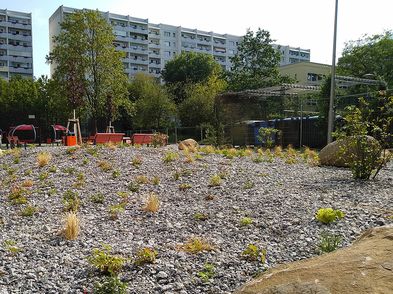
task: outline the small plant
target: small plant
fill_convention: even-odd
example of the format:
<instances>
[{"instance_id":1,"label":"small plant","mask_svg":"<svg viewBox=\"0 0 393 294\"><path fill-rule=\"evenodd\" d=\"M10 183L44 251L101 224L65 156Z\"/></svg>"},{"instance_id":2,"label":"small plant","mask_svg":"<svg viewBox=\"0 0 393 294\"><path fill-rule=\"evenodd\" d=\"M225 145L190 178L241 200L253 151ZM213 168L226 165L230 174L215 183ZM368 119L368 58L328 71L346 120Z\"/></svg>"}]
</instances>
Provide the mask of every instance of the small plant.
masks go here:
<instances>
[{"instance_id":1,"label":"small plant","mask_svg":"<svg viewBox=\"0 0 393 294\"><path fill-rule=\"evenodd\" d=\"M253 219L249 217L243 217L240 221L240 225L243 226L248 226L252 224L253 223Z\"/></svg>"},{"instance_id":2,"label":"small plant","mask_svg":"<svg viewBox=\"0 0 393 294\"><path fill-rule=\"evenodd\" d=\"M255 185L252 181L248 180L244 183L243 188L244 189L252 189Z\"/></svg>"},{"instance_id":3,"label":"small plant","mask_svg":"<svg viewBox=\"0 0 393 294\"><path fill-rule=\"evenodd\" d=\"M98 167L100 167L102 171L107 172L111 170L112 170L112 166L110 162L105 160L103 160L98 163Z\"/></svg>"},{"instance_id":4,"label":"small plant","mask_svg":"<svg viewBox=\"0 0 393 294\"><path fill-rule=\"evenodd\" d=\"M90 197L90 199L93 203L102 204L104 203L105 198L103 194L102 193L98 193L93 195Z\"/></svg>"},{"instance_id":5,"label":"small plant","mask_svg":"<svg viewBox=\"0 0 393 294\"><path fill-rule=\"evenodd\" d=\"M33 186L34 182L30 179L26 180L20 185L23 187L28 188Z\"/></svg>"},{"instance_id":6,"label":"small plant","mask_svg":"<svg viewBox=\"0 0 393 294\"><path fill-rule=\"evenodd\" d=\"M52 173L56 173L57 171L57 167L55 166L51 166L48 171Z\"/></svg>"},{"instance_id":7,"label":"small plant","mask_svg":"<svg viewBox=\"0 0 393 294\"><path fill-rule=\"evenodd\" d=\"M43 181L47 179L49 176L48 172L41 172L43 173L39 174L39 180Z\"/></svg>"},{"instance_id":8,"label":"small plant","mask_svg":"<svg viewBox=\"0 0 393 294\"><path fill-rule=\"evenodd\" d=\"M21 251L21 249L17 246L17 242L13 240L5 240L3 243L4 248L10 253L13 255L15 255Z\"/></svg>"},{"instance_id":9,"label":"small plant","mask_svg":"<svg viewBox=\"0 0 393 294\"><path fill-rule=\"evenodd\" d=\"M128 193L123 191L119 191L118 193L117 191L117 195L121 198L121 203L125 203L124 204L128 203L129 195Z\"/></svg>"},{"instance_id":10,"label":"small plant","mask_svg":"<svg viewBox=\"0 0 393 294\"><path fill-rule=\"evenodd\" d=\"M173 179L176 181L178 181L181 177L181 173L178 171L176 171L173 175Z\"/></svg>"},{"instance_id":11,"label":"small plant","mask_svg":"<svg viewBox=\"0 0 393 294\"><path fill-rule=\"evenodd\" d=\"M86 151L88 154L94 157L98 157L98 149L93 147L89 147L91 148L87 148Z\"/></svg>"},{"instance_id":12,"label":"small plant","mask_svg":"<svg viewBox=\"0 0 393 294\"><path fill-rule=\"evenodd\" d=\"M132 192L138 192L140 187L141 186L137 183L131 182L127 185L128 190Z\"/></svg>"},{"instance_id":13,"label":"small plant","mask_svg":"<svg viewBox=\"0 0 393 294\"><path fill-rule=\"evenodd\" d=\"M127 284L126 282L122 282L117 276L106 276L108 277L104 277L104 279L102 282L98 283L95 284L93 293L98 294L126 294Z\"/></svg>"},{"instance_id":14,"label":"small plant","mask_svg":"<svg viewBox=\"0 0 393 294\"><path fill-rule=\"evenodd\" d=\"M276 143L281 131L277 129L273 128L269 128L263 127L259 129L258 134L259 132L258 139L264 146L268 148L272 148L275 144Z\"/></svg>"},{"instance_id":15,"label":"small plant","mask_svg":"<svg viewBox=\"0 0 393 294\"><path fill-rule=\"evenodd\" d=\"M37 163L40 168L44 167L44 166L48 165L49 161L50 161L52 156L51 155L49 152L39 152L37 156Z\"/></svg>"},{"instance_id":16,"label":"small plant","mask_svg":"<svg viewBox=\"0 0 393 294\"><path fill-rule=\"evenodd\" d=\"M265 263L266 259L266 249L262 249L258 247L259 246L253 244L249 244L246 248L242 253L242 256L246 259L250 261L259 261L263 264Z\"/></svg>"},{"instance_id":17,"label":"small plant","mask_svg":"<svg viewBox=\"0 0 393 294\"><path fill-rule=\"evenodd\" d=\"M192 237L183 244L179 246L179 249L185 252L195 254L205 251L210 251L214 250L214 249L213 245L209 243L205 240L201 238L197 237Z\"/></svg>"},{"instance_id":18,"label":"small plant","mask_svg":"<svg viewBox=\"0 0 393 294\"><path fill-rule=\"evenodd\" d=\"M211 201L215 199L215 196L211 194L209 194L205 196L205 200L210 201Z\"/></svg>"},{"instance_id":19,"label":"small plant","mask_svg":"<svg viewBox=\"0 0 393 294\"><path fill-rule=\"evenodd\" d=\"M179 156L178 153L170 151L166 153L163 159L164 162L167 163L175 161Z\"/></svg>"},{"instance_id":20,"label":"small plant","mask_svg":"<svg viewBox=\"0 0 393 294\"><path fill-rule=\"evenodd\" d=\"M320 241L318 245L319 249L322 253L328 253L336 250L340 244L342 240L342 238L338 235L331 234L327 232L322 232L320 236Z\"/></svg>"},{"instance_id":21,"label":"small plant","mask_svg":"<svg viewBox=\"0 0 393 294\"><path fill-rule=\"evenodd\" d=\"M68 147L66 150L66 154L69 155L73 155L78 149L78 147Z\"/></svg>"},{"instance_id":22,"label":"small plant","mask_svg":"<svg viewBox=\"0 0 393 294\"><path fill-rule=\"evenodd\" d=\"M55 196L53 195L57 194L57 190L55 188L51 188L48 192L49 197L50 196Z\"/></svg>"},{"instance_id":23,"label":"small plant","mask_svg":"<svg viewBox=\"0 0 393 294\"><path fill-rule=\"evenodd\" d=\"M201 146L199 149L200 152L207 154L214 154L216 151L215 147L211 145L207 145L205 146Z\"/></svg>"},{"instance_id":24,"label":"small plant","mask_svg":"<svg viewBox=\"0 0 393 294\"><path fill-rule=\"evenodd\" d=\"M312 150L308 147L307 146L304 150L303 154L303 158L305 162L312 166L316 166L320 163L318 154L316 151Z\"/></svg>"},{"instance_id":25,"label":"small plant","mask_svg":"<svg viewBox=\"0 0 393 294\"><path fill-rule=\"evenodd\" d=\"M217 175L213 175L210 179L209 186L213 187L218 186L222 185L221 184L221 178L220 176L216 174Z\"/></svg>"},{"instance_id":26,"label":"small plant","mask_svg":"<svg viewBox=\"0 0 393 294\"><path fill-rule=\"evenodd\" d=\"M32 175L32 170L30 169L26 169L28 170L25 170L24 174L25 176L29 176Z\"/></svg>"},{"instance_id":27,"label":"small plant","mask_svg":"<svg viewBox=\"0 0 393 294\"><path fill-rule=\"evenodd\" d=\"M194 217L194 219L198 220L203 221L207 220L209 217L209 215L204 213L198 212L196 213L195 213L193 217Z\"/></svg>"},{"instance_id":28,"label":"small plant","mask_svg":"<svg viewBox=\"0 0 393 294\"><path fill-rule=\"evenodd\" d=\"M112 176L114 179L119 177L121 173L120 172L120 171L116 169L116 171L115 169L112 173Z\"/></svg>"},{"instance_id":29,"label":"small plant","mask_svg":"<svg viewBox=\"0 0 393 294\"><path fill-rule=\"evenodd\" d=\"M79 208L80 204L80 200L77 192L74 192L70 190L68 190L64 193L63 198L64 210L70 212L77 212Z\"/></svg>"},{"instance_id":30,"label":"small plant","mask_svg":"<svg viewBox=\"0 0 393 294\"><path fill-rule=\"evenodd\" d=\"M283 154L282 147L278 145L279 146L275 146L274 149L274 155L277 157L281 157L279 158L283 157Z\"/></svg>"},{"instance_id":31,"label":"small plant","mask_svg":"<svg viewBox=\"0 0 393 294\"><path fill-rule=\"evenodd\" d=\"M84 158L82 162L83 165L87 165L89 163L89 159L88 158Z\"/></svg>"},{"instance_id":32,"label":"small plant","mask_svg":"<svg viewBox=\"0 0 393 294\"><path fill-rule=\"evenodd\" d=\"M123 267L126 263L127 259L121 256L111 255L112 248L110 245L102 244L103 250L96 248L92 250L92 255L88 257L88 262L93 266L105 274L116 275Z\"/></svg>"},{"instance_id":33,"label":"small plant","mask_svg":"<svg viewBox=\"0 0 393 294\"><path fill-rule=\"evenodd\" d=\"M25 196L27 193L28 192L24 189L18 186L15 186L11 188L11 192L10 193L8 196L9 199L12 203L14 205L26 204L27 203L27 199Z\"/></svg>"},{"instance_id":34,"label":"small plant","mask_svg":"<svg viewBox=\"0 0 393 294\"><path fill-rule=\"evenodd\" d=\"M83 187L85 184L85 175L83 173L79 173L76 178L76 182L74 183L74 187L77 188Z\"/></svg>"},{"instance_id":35,"label":"small plant","mask_svg":"<svg viewBox=\"0 0 393 294\"><path fill-rule=\"evenodd\" d=\"M206 283L210 282L210 281L215 275L215 269L214 265L207 263L206 263L203 268L202 270L197 273L198 277L202 280L202 282Z\"/></svg>"},{"instance_id":36,"label":"small plant","mask_svg":"<svg viewBox=\"0 0 393 294\"><path fill-rule=\"evenodd\" d=\"M160 181L160 178L158 176L154 176L151 181L153 185L159 185Z\"/></svg>"},{"instance_id":37,"label":"small plant","mask_svg":"<svg viewBox=\"0 0 393 294\"><path fill-rule=\"evenodd\" d=\"M252 158L253 162L258 163L260 163L264 161L264 157L262 155L258 155Z\"/></svg>"},{"instance_id":38,"label":"small plant","mask_svg":"<svg viewBox=\"0 0 393 294\"><path fill-rule=\"evenodd\" d=\"M124 213L125 209L124 204L122 203L114 205L113 205L109 207L109 211L110 217L113 221L114 220L118 219L120 214L123 213Z\"/></svg>"},{"instance_id":39,"label":"small plant","mask_svg":"<svg viewBox=\"0 0 393 294\"><path fill-rule=\"evenodd\" d=\"M136 253L136 256L134 262L137 266L141 266L141 265L154 263L156 259L158 252L153 249L146 247L144 248L143 248Z\"/></svg>"},{"instance_id":40,"label":"small plant","mask_svg":"<svg viewBox=\"0 0 393 294\"><path fill-rule=\"evenodd\" d=\"M139 168L139 167L142 163L142 159L138 156L136 156L132 158L131 162L134 167Z\"/></svg>"},{"instance_id":41,"label":"small plant","mask_svg":"<svg viewBox=\"0 0 393 294\"><path fill-rule=\"evenodd\" d=\"M144 211L149 212L155 213L159 210L160 204L160 202L158 196L153 192L151 192L147 198L145 204L143 208Z\"/></svg>"},{"instance_id":42,"label":"small plant","mask_svg":"<svg viewBox=\"0 0 393 294\"><path fill-rule=\"evenodd\" d=\"M71 211L66 214L64 221L65 223L63 231L64 237L68 240L75 240L78 236L80 232L80 222L76 213L72 211Z\"/></svg>"},{"instance_id":43,"label":"small plant","mask_svg":"<svg viewBox=\"0 0 393 294\"><path fill-rule=\"evenodd\" d=\"M37 208L35 206L29 205L27 206L21 211L21 215L24 217L30 217L34 215L37 211Z\"/></svg>"},{"instance_id":44,"label":"small plant","mask_svg":"<svg viewBox=\"0 0 393 294\"><path fill-rule=\"evenodd\" d=\"M20 162L20 157L14 157L13 162L15 164L19 164Z\"/></svg>"},{"instance_id":45,"label":"small plant","mask_svg":"<svg viewBox=\"0 0 393 294\"><path fill-rule=\"evenodd\" d=\"M75 173L76 172L76 168L72 167L68 167L63 169L64 173L71 175Z\"/></svg>"},{"instance_id":46,"label":"small plant","mask_svg":"<svg viewBox=\"0 0 393 294\"><path fill-rule=\"evenodd\" d=\"M179 190L184 191L188 189L191 189L192 187L192 185L187 183L183 183L179 185Z\"/></svg>"},{"instance_id":47,"label":"small plant","mask_svg":"<svg viewBox=\"0 0 393 294\"><path fill-rule=\"evenodd\" d=\"M144 175L140 175L138 176L137 176L135 180L137 182L135 183L142 184L147 184L149 183L149 179L145 176Z\"/></svg>"},{"instance_id":48,"label":"small plant","mask_svg":"<svg viewBox=\"0 0 393 294\"><path fill-rule=\"evenodd\" d=\"M345 215L342 211L338 210L334 210L333 208L320 208L317 212L315 218L319 221L325 224L328 224L333 222L344 217Z\"/></svg>"}]
</instances>

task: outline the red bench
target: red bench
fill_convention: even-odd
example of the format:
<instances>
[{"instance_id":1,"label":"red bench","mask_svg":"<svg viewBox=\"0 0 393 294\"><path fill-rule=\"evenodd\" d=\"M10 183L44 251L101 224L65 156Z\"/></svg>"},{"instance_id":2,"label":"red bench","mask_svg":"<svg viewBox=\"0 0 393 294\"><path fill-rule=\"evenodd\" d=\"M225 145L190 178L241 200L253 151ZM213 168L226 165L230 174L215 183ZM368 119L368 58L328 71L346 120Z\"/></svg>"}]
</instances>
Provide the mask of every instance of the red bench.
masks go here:
<instances>
[{"instance_id":1,"label":"red bench","mask_svg":"<svg viewBox=\"0 0 393 294\"><path fill-rule=\"evenodd\" d=\"M145 144L150 145L152 142L154 134L147 134L139 133L137 134L133 134L131 138L132 144L136 144L141 145Z\"/></svg>"},{"instance_id":2,"label":"red bench","mask_svg":"<svg viewBox=\"0 0 393 294\"><path fill-rule=\"evenodd\" d=\"M94 137L94 142L95 146L96 144L115 143L122 143L123 141L123 137L126 135L123 133L96 133Z\"/></svg>"}]
</instances>

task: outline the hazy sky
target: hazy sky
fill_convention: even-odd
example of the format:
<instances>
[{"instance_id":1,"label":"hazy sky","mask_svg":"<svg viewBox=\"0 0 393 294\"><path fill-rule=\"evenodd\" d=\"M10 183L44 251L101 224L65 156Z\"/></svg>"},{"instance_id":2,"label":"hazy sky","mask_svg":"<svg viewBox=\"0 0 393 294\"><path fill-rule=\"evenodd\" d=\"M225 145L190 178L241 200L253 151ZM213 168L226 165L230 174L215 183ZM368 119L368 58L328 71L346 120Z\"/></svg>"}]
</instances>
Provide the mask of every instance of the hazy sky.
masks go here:
<instances>
[{"instance_id":1,"label":"hazy sky","mask_svg":"<svg viewBox=\"0 0 393 294\"><path fill-rule=\"evenodd\" d=\"M333 35L334 7L335 0L245 0L241 1L225 0L201 0L197 1L181 0L134 0L130 1L110 0L81 1L71 0L0 0L0 8L28 12L33 12L33 37L34 75L38 77L43 74L49 74L49 66L44 62L49 49L48 19L60 5L78 8L96 9L143 18L148 18L151 23L162 23L209 31L239 35L244 35L248 27L255 31L258 27L270 31L272 37L276 43L311 49L311 62L331 63ZM337 51L339 57L346 41L355 40L366 34L374 34L393 29L393 0L339 0L339 7Z\"/></svg>"}]
</instances>

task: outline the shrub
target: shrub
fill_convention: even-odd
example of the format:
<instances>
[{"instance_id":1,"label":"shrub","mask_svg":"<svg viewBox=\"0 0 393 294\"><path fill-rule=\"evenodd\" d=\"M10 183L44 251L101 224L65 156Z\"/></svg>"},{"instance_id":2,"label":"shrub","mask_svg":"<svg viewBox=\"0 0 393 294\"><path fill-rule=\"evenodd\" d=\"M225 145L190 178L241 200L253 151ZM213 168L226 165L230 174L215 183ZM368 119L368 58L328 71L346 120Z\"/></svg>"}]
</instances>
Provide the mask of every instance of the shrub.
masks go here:
<instances>
[{"instance_id":1,"label":"shrub","mask_svg":"<svg viewBox=\"0 0 393 294\"><path fill-rule=\"evenodd\" d=\"M131 159L131 163L134 167L139 168L139 167L142 163L142 161L141 157L137 156L136 156Z\"/></svg>"},{"instance_id":2,"label":"shrub","mask_svg":"<svg viewBox=\"0 0 393 294\"><path fill-rule=\"evenodd\" d=\"M194 219L204 221L208 219L209 217L209 215L204 213L198 212L194 214Z\"/></svg>"},{"instance_id":3,"label":"shrub","mask_svg":"<svg viewBox=\"0 0 393 294\"><path fill-rule=\"evenodd\" d=\"M200 152L207 154L214 154L216 151L215 147L211 145L207 145L205 146L201 146L199 149Z\"/></svg>"},{"instance_id":4,"label":"shrub","mask_svg":"<svg viewBox=\"0 0 393 294\"><path fill-rule=\"evenodd\" d=\"M278 145L279 146L275 146L274 149L274 155L277 157L281 157L279 158L283 157L282 147Z\"/></svg>"},{"instance_id":5,"label":"shrub","mask_svg":"<svg viewBox=\"0 0 393 294\"><path fill-rule=\"evenodd\" d=\"M320 236L320 241L318 245L319 249L322 253L328 253L336 250L340 244L342 240L342 239L339 235L335 235L327 232L322 232Z\"/></svg>"},{"instance_id":6,"label":"shrub","mask_svg":"<svg viewBox=\"0 0 393 294\"><path fill-rule=\"evenodd\" d=\"M37 208L35 206L29 205L27 206L21 211L21 215L25 217L30 217L34 215L37 211Z\"/></svg>"},{"instance_id":7,"label":"shrub","mask_svg":"<svg viewBox=\"0 0 393 294\"><path fill-rule=\"evenodd\" d=\"M262 155L258 155L252 158L253 162L258 163L260 163L264 161L264 157Z\"/></svg>"},{"instance_id":8,"label":"shrub","mask_svg":"<svg viewBox=\"0 0 393 294\"><path fill-rule=\"evenodd\" d=\"M13 205L23 204L27 203L27 199L25 196L27 193L28 192L24 189L18 186L13 186L15 187L12 187L9 195L8 196L9 200L11 201Z\"/></svg>"},{"instance_id":9,"label":"shrub","mask_svg":"<svg viewBox=\"0 0 393 294\"><path fill-rule=\"evenodd\" d=\"M74 192L70 190L68 190L64 193L63 198L64 210L66 211L73 212L77 212L79 208L80 204L80 200L77 192Z\"/></svg>"},{"instance_id":10,"label":"shrub","mask_svg":"<svg viewBox=\"0 0 393 294\"><path fill-rule=\"evenodd\" d=\"M109 210L110 218L113 220L118 219L119 215L119 214L124 213L125 210L124 203L120 203L115 205L109 206Z\"/></svg>"},{"instance_id":11,"label":"shrub","mask_svg":"<svg viewBox=\"0 0 393 294\"><path fill-rule=\"evenodd\" d=\"M206 263L203 268L202 270L197 273L198 277L205 283L207 283L214 277L215 273L215 269L214 265L207 263Z\"/></svg>"},{"instance_id":12,"label":"shrub","mask_svg":"<svg viewBox=\"0 0 393 294\"><path fill-rule=\"evenodd\" d=\"M112 167L111 163L105 160L102 161L101 160L98 164L98 167L100 167L102 171L107 172L111 170L112 168Z\"/></svg>"},{"instance_id":13,"label":"shrub","mask_svg":"<svg viewBox=\"0 0 393 294\"><path fill-rule=\"evenodd\" d=\"M179 249L185 252L194 254L199 253L205 251L210 251L214 250L214 249L213 245L212 245L206 241L198 237L192 237L183 244L179 246Z\"/></svg>"},{"instance_id":14,"label":"shrub","mask_svg":"<svg viewBox=\"0 0 393 294\"><path fill-rule=\"evenodd\" d=\"M51 159L51 154L48 152L39 152L37 156L37 163L39 167L43 167L47 165Z\"/></svg>"},{"instance_id":15,"label":"shrub","mask_svg":"<svg viewBox=\"0 0 393 294\"><path fill-rule=\"evenodd\" d=\"M168 153L167 151L163 159L164 162L167 163L175 161L179 156L178 153L170 151Z\"/></svg>"},{"instance_id":16,"label":"shrub","mask_svg":"<svg viewBox=\"0 0 393 294\"><path fill-rule=\"evenodd\" d=\"M141 184L148 184L149 182L148 178L146 177L148 176L140 175L136 177L136 183Z\"/></svg>"},{"instance_id":17,"label":"shrub","mask_svg":"<svg viewBox=\"0 0 393 294\"><path fill-rule=\"evenodd\" d=\"M151 192L147 198L145 204L143 208L144 211L154 213L158 211L160 206L160 202L158 196L153 192Z\"/></svg>"},{"instance_id":18,"label":"shrub","mask_svg":"<svg viewBox=\"0 0 393 294\"><path fill-rule=\"evenodd\" d=\"M104 278L103 282L95 284L93 293L98 294L126 294L127 292L127 284L126 282L122 282L117 276L108 276Z\"/></svg>"},{"instance_id":19,"label":"shrub","mask_svg":"<svg viewBox=\"0 0 393 294\"><path fill-rule=\"evenodd\" d=\"M218 186L222 185L221 184L221 178L220 176L216 174L217 175L213 175L210 179L209 186L213 187Z\"/></svg>"},{"instance_id":20,"label":"shrub","mask_svg":"<svg viewBox=\"0 0 393 294\"><path fill-rule=\"evenodd\" d=\"M85 175L83 173L79 173L76 178L76 182L74 183L74 187L77 188L83 187L85 183Z\"/></svg>"},{"instance_id":21,"label":"shrub","mask_svg":"<svg viewBox=\"0 0 393 294\"><path fill-rule=\"evenodd\" d=\"M184 191L188 189L192 188L192 185L191 185L187 183L183 183L179 185L179 190Z\"/></svg>"},{"instance_id":22,"label":"shrub","mask_svg":"<svg viewBox=\"0 0 393 294\"><path fill-rule=\"evenodd\" d=\"M72 211L71 211L66 214L65 219L65 224L63 232L64 236L67 240L75 240L78 236L80 232L80 222L76 213Z\"/></svg>"},{"instance_id":23,"label":"shrub","mask_svg":"<svg viewBox=\"0 0 393 294\"><path fill-rule=\"evenodd\" d=\"M105 199L104 195L103 194L99 192L100 193L95 194L90 197L90 200L94 203L103 204Z\"/></svg>"},{"instance_id":24,"label":"shrub","mask_svg":"<svg viewBox=\"0 0 393 294\"><path fill-rule=\"evenodd\" d=\"M136 253L136 256L134 262L137 266L141 266L141 265L154 263L156 259L158 252L153 249L146 247L144 248L143 248Z\"/></svg>"},{"instance_id":25,"label":"shrub","mask_svg":"<svg viewBox=\"0 0 393 294\"><path fill-rule=\"evenodd\" d=\"M259 248L258 246L253 244L249 244L246 248L242 253L243 258L244 258L250 261L259 261L263 264L265 263L266 259L266 249Z\"/></svg>"},{"instance_id":26,"label":"shrub","mask_svg":"<svg viewBox=\"0 0 393 294\"><path fill-rule=\"evenodd\" d=\"M86 152L92 156L94 157L98 157L98 149L93 147L90 147L86 149Z\"/></svg>"},{"instance_id":27,"label":"shrub","mask_svg":"<svg viewBox=\"0 0 393 294\"><path fill-rule=\"evenodd\" d=\"M334 210L333 208L320 208L317 212L315 218L319 221L325 224L328 224L333 222L344 217L345 215L342 211L338 210Z\"/></svg>"},{"instance_id":28,"label":"shrub","mask_svg":"<svg viewBox=\"0 0 393 294\"><path fill-rule=\"evenodd\" d=\"M258 134L258 139L264 146L268 148L272 148L277 140L277 138L280 134L280 130L273 128L265 128L263 127L259 129Z\"/></svg>"},{"instance_id":29,"label":"shrub","mask_svg":"<svg viewBox=\"0 0 393 294\"><path fill-rule=\"evenodd\" d=\"M93 249L92 255L88 257L88 262L103 273L106 274L116 275L123 267L126 263L127 259L120 256L112 255L110 254L112 249L110 245L103 244L102 247L103 249L101 250L97 248Z\"/></svg>"},{"instance_id":30,"label":"shrub","mask_svg":"<svg viewBox=\"0 0 393 294\"><path fill-rule=\"evenodd\" d=\"M243 226L247 226L252 224L253 223L253 219L249 217L243 217L240 221L240 225Z\"/></svg>"},{"instance_id":31,"label":"shrub","mask_svg":"<svg viewBox=\"0 0 393 294\"><path fill-rule=\"evenodd\" d=\"M168 136L165 134L159 133L155 133L152 138L152 146L154 147L158 147L165 146L168 140Z\"/></svg>"}]
</instances>

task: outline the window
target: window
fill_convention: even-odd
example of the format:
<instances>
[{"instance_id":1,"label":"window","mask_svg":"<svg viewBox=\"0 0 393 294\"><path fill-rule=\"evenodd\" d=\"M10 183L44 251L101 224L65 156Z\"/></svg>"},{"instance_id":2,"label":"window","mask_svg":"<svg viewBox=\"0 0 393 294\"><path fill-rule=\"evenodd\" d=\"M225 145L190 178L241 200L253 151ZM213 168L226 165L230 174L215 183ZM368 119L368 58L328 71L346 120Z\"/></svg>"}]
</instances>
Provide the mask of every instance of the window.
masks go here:
<instances>
[{"instance_id":1,"label":"window","mask_svg":"<svg viewBox=\"0 0 393 294\"><path fill-rule=\"evenodd\" d=\"M171 35L171 33L170 32L166 32L165 30L164 35L166 37L170 37Z\"/></svg>"},{"instance_id":2,"label":"window","mask_svg":"<svg viewBox=\"0 0 393 294\"><path fill-rule=\"evenodd\" d=\"M165 41L164 44L165 46L170 47L171 45L172 44L168 41Z\"/></svg>"},{"instance_id":3,"label":"window","mask_svg":"<svg viewBox=\"0 0 393 294\"><path fill-rule=\"evenodd\" d=\"M229 45L231 46L235 46L235 42L233 41L229 41Z\"/></svg>"},{"instance_id":4,"label":"window","mask_svg":"<svg viewBox=\"0 0 393 294\"><path fill-rule=\"evenodd\" d=\"M164 57L170 57L171 56L171 52L169 51L164 51Z\"/></svg>"},{"instance_id":5,"label":"window","mask_svg":"<svg viewBox=\"0 0 393 294\"><path fill-rule=\"evenodd\" d=\"M319 81L321 81L323 79L324 75L320 74L312 73L308 73L307 76L307 80L310 81L314 82Z\"/></svg>"},{"instance_id":6,"label":"window","mask_svg":"<svg viewBox=\"0 0 393 294\"><path fill-rule=\"evenodd\" d=\"M232 49L230 49L228 50L229 54L235 54L235 51Z\"/></svg>"},{"instance_id":7,"label":"window","mask_svg":"<svg viewBox=\"0 0 393 294\"><path fill-rule=\"evenodd\" d=\"M174 31L172 34L172 37L176 37L176 33Z\"/></svg>"}]
</instances>

